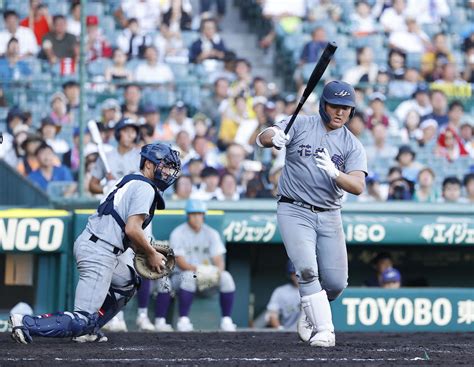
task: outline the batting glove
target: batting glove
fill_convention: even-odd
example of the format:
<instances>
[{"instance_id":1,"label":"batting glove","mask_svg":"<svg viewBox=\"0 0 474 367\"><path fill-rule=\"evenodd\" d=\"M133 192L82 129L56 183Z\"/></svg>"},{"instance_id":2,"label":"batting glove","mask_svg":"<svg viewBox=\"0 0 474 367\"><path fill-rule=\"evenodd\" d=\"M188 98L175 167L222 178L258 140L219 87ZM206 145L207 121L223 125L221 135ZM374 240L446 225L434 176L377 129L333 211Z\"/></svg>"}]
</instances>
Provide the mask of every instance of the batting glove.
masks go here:
<instances>
[{"instance_id":1,"label":"batting glove","mask_svg":"<svg viewBox=\"0 0 474 367\"><path fill-rule=\"evenodd\" d=\"M317 166L327 172L331 179L335 179L339 176L340 172L332 161L330 156L329 153L326 148L323 148L323 151L318 153L316 157L315 158Z\"/></svg>"},{"instance_id":2,"label":"batting glove","mask_svg":"<svg viewBox=\"0 0 474 367\"><path fill-rule=\"evenodd\" d=\"M282 130L275 127L271 127L275 133L275 134L272 138L272 144L276 147L281 149L282 148L289 142L290 138L289 134L285 134Z\"/></svg>"}]
</instances>

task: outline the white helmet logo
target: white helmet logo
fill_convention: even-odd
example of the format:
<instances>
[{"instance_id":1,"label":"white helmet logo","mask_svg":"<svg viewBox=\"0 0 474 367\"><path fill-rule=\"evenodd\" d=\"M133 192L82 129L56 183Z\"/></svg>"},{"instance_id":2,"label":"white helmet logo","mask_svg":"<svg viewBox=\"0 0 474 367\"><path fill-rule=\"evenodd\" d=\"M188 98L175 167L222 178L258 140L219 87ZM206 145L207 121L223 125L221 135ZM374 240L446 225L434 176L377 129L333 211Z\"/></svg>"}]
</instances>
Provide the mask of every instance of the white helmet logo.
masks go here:
<instances>
[{"instance_id":1,"label":"white helmet logo","mask_svg":"<svg viewBox=\"0 0 474 367\"><path fill-rule=\"evenodd\" d=\"M351 93L345 90L341 90L341 91L335 93L334 95L337 96L343 97L352 95L350 94Z\"/></svg>"}]
</instances>

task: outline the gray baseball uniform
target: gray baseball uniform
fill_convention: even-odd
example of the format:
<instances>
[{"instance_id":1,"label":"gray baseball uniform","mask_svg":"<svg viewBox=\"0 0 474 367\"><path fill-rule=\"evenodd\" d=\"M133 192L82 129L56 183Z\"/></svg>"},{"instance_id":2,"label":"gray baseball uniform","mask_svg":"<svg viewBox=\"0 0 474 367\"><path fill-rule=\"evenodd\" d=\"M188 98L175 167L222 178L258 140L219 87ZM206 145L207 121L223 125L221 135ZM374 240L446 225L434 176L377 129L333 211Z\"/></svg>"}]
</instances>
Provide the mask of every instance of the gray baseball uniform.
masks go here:
<instances>
[{"instance_id":1,"label":"gray baseball uniform","mask_svg":"<svg viewBox=\"0 0 474 367\"><path fill-rule=\"evenodd\" d=\"M291 284L286 284L276 288L273 292L267 307L267 311L278 312L280 323L286 330L296 330L296 326L301 312L301 305L298 288Z\"/></svg>"},{"instance_id":2,"label":"gray baseball uniform","mask_svg":"<svg viewBox=\"0 0 474 367\"><path fill-rule=\"evenodd\" d=\"M100 218L96 212L89 219L85 229L75 242L74 247L74 252L77 262L79 274L79 281L76 289L75 300L75 311L84 311L90 313L97 312L102 305L109 290L110 286L120 290L130 285L132 276L129 266L133 267L131 257L117 256L115 248L123 250L123 233L120 227L111 215L105 215ZM114 208L125 222L130 216L142 214L148 215L155 195L153 188L146 182L135 180L126 184L118 190L114 198ZM92 234L99 238L95 242L91 241Z\"/></svg>"},{"instance_id":3,"label":"gray baseball uniform","mask_svg":"<svg viewBox=\"0 0 474 367\"><path fill-rule=\"evenodd\" d=\"M128 174L130 174L139 170L140 155L140 151L138 148L134 148L128 152L122 155L118 152L117 148L115 148L106 154L106 156L113 176L118 179ZM96 163L92 172L92 176L100 180L102 180L106 175L105 165L101 159L98 159Z\"/></svg>"},{"instance_id":4,"label":"gray baseball uniform","mask_svg":"<svg viewBox=\"0 0 474 367\"><path fill-rule=\"evenodd\" d=\"M298 116L289 133L290 139L286 147L285 164L279 182L279 195L300 202L326 209L326 211L311 210L292 203L279 202L277 213L279 227L288 255L295 267L300 286L300 296L310 295L325 289L330 300L335 299L347 285L348 268L344 234L340 212L343 190L316 164L315 157L323 148L327 149L332 161L341 172L362 171L367 174L367 159L362 145L357 139L345 126L335 130L327 131L319 116ZM286 128L289 118L274 124L282 129Z\"/></svg>"}]
</instances>

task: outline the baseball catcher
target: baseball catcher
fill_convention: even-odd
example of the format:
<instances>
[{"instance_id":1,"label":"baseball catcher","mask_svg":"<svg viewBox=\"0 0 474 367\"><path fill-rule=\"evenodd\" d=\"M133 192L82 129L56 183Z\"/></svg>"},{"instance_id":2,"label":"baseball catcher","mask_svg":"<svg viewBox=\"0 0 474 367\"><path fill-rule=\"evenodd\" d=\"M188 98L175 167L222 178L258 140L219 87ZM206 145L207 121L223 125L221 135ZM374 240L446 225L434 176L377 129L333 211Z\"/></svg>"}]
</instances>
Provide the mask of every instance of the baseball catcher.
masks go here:
<instances>
[{"instance_id":1,"label":"baseball catcher","mask_svg":"<svg viewBox=\"0 0 474 367\"><path fill-rule=\"evenodd\" d=\"M165 144L158 143L143 146L140 153L140 171L123 177L101 203L96 213L89 217L87 226L74 243L74 252L79 274L79 279L76 289L74 311L35 316L11 315L12 338L19 343L27 344L32 342L32 336L55 337L72 337L77 342L94 341L107 341L106 337L98 330L121 310L134 295L141 280L134 269L132 257L118 256L130 247L144 259L140 262L149 276L162 276L173 269L174 260L172 251L154 247L148 241L144 230L150 223L156 209L164 209L165 205L161 192L173 184L179 174L181 165L178 153Z\"/></svg>"}]
</instances>

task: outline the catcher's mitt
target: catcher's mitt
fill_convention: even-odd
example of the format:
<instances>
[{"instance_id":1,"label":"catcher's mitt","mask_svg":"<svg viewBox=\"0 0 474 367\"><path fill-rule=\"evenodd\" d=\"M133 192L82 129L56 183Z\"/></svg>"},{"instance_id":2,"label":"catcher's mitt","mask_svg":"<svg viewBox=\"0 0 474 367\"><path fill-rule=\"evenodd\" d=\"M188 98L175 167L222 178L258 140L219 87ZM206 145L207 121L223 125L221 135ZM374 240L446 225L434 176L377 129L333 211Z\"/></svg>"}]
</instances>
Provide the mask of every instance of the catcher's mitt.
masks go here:
<instances>
[{"instance_id":1,"label":"catcher's mitt","mask_svg":"<svg viewBox=\"0 0 474 367\"><path fill-rule=\"evenodd\" d=\"M134 259L134 266L139 275L147 279L158 279L167 276L171 273L174 268L176 263L173 249L168 246L168 241L155 241L151 240L150 243L153 248L158 252L165 256L166 260L165 269L159 273L150 269L148 265L147 258L145 254L141 253L136 253Z\"/></svg>"},{"instance_id":2,"label":"catcher's mitt","mask_svg":"<svg viewBox=\"0 0 474 367\"><path fill-rule=\"evenodd\" d=\"M219 286L220 275L219 271L217 267L213 265L204 265L202 264L197 266L197 269L195 273L196 277L198 290L202 291Z\"/></svg>"}]
</instances>

